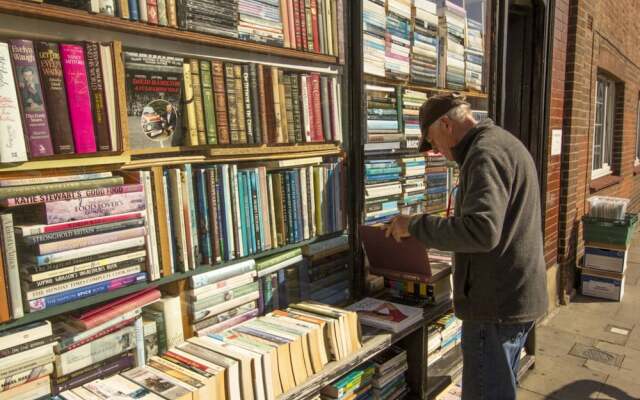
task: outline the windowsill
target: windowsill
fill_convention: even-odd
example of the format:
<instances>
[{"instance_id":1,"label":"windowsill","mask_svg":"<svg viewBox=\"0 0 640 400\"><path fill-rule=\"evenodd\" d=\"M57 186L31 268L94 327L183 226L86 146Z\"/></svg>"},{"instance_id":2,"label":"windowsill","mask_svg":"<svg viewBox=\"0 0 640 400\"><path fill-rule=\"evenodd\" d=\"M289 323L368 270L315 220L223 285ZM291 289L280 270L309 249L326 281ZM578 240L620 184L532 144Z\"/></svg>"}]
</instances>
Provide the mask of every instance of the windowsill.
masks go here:
<instances>
[{"instance_id":1,"label":"windowsill","mask_svg":"<svg viewBox=\"0 0 640 400\"><path fill-rule=\"evenodd\" d=\"M596 179L591 180L589 187L591 193L597 192L604 189L615 185L622 182L623 178L619 176L611 175L607 175Z\"/></svg>"}]
</instances>

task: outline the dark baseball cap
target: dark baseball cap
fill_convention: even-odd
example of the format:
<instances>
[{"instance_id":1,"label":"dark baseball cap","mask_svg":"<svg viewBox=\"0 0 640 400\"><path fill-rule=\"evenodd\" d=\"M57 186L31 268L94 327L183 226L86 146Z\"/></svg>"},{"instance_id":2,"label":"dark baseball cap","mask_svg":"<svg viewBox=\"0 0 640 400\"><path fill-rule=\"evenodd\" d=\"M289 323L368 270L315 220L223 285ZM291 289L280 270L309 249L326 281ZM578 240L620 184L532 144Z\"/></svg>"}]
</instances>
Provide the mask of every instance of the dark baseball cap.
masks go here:
<instances>
[{"instance_id":1,"label":"dark baseball cap","mask_svg":"<svg viewBox=\"0 0 640 400\"><path fill-rule=\"evenodd\" d=\"M419 146L419 152L425 152L432 149L432 145L427 139L429 127L436 121L450 110L455 107L462 105L469 105L464 95L458 92L449 92L436 95L431 97L426 101L422 105L419 112L419 117L421 132L421 138Z\"/></svg>"}]
</instances>

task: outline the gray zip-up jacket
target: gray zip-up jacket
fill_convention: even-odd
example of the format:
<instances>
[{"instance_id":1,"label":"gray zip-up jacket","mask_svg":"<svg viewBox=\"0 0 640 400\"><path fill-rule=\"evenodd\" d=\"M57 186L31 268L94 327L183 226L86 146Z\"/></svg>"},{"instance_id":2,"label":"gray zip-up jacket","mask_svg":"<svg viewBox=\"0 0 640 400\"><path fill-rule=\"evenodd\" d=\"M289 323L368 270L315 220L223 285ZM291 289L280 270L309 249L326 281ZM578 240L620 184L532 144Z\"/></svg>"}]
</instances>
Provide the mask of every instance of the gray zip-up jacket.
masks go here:
<instances>
[{"instance_id":1,"label":"gray zip-up jacket","mask_svg":"<svg viewBox=\"0 0 640 400\"><path fill-rule=\"evenodd\" d=\"M535 165L528 151L518 139L489 120L485 120L469 131L460 143L453 148L453 154L460 167L460 181L455 203L456 209L455 217L445 218L425 214L413 219L409 226L409 232L431 248L455 252L453 277L454 309L457 316L463 320L511 323L532 321L542 316L547 310L546 270L544 261L539 186Z\"/></svg>"}]
</instances>

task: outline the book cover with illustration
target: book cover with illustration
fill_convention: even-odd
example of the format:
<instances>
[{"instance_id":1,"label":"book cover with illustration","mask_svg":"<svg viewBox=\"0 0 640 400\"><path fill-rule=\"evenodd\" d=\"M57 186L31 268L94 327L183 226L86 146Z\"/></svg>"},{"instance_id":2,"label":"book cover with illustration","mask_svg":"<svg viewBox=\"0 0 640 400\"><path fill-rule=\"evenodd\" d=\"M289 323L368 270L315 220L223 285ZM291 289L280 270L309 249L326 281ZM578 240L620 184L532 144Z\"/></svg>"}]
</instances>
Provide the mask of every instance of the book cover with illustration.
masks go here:
<instances>
[{"instance_id":1,"label":"book cover with illustration","mask_svg":"<svg viewBox=\"0 0 640 400\"><path fill-rule=\"evenodd\" d=\"M347 310L358 312L358 318L362 324L394 332L399 332L423 319L423 309L404 305L373 298L365 298L360 301L349 306Z\"/></svg>"},{"instance_id":2,"label":"book cover with illustration","mask_svg":"<svg viewBox=\"0 0 640 400\"><path fill-rule=\"evenodd\" d=\"M130 51L125 51L126 87L127 105L130 145L132 149L155 148L178 146L183 144L183 128L181 102L182 88L183 58L159 54Z\"/></svg>"}]
</instances>

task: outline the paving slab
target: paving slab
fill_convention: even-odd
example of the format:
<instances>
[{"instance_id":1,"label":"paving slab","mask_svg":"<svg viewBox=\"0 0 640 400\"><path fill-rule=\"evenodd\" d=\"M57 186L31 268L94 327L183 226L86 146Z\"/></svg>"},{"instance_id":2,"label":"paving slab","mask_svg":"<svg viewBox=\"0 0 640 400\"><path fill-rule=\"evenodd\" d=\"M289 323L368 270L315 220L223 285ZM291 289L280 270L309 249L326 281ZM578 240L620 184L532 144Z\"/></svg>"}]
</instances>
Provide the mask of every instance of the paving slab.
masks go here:
<instances>
[{"instance_id":1,"label":"paving slab","mask_svg":"<svg viewBox=\"0 0 640 400\"><path fill-rule=\"evenodd\" d=\"M597 399L616 400L636 400L640 399L640 386L637 379L635 382L630 380L625 379L614 376L608 378L606 382L601 387L597 395Z\"/></svg>"},{"instance_id":2,"label":"paving slab","mask_svg":"<svg viewBox=\"0 0 640 400\"><path fill-rule=\"evenodd\" d=\"M552 399L546 396L524 389L520 389L518 390L517 399L520 400L560 400L558 399Z\"/></svg>"},{"instance_id":3,"label":"paving slab","mask_svg":"<svg viewBox=\"0 0 640 400\"><path fill-rule=\"evenodd\" d=\"M563 307L553 320L549 322L548 326L556 328L556 329L617 344L624 345L628 339L628 337L611 333L606 330L608 325L614 325L629 329L633 329L633 323L627 321L619 320L612 315L608 318L602 315L594 315L593 313L581 311L580 306L583 304L574 304L571 306Z\"/></svg>"}]
</instances>

